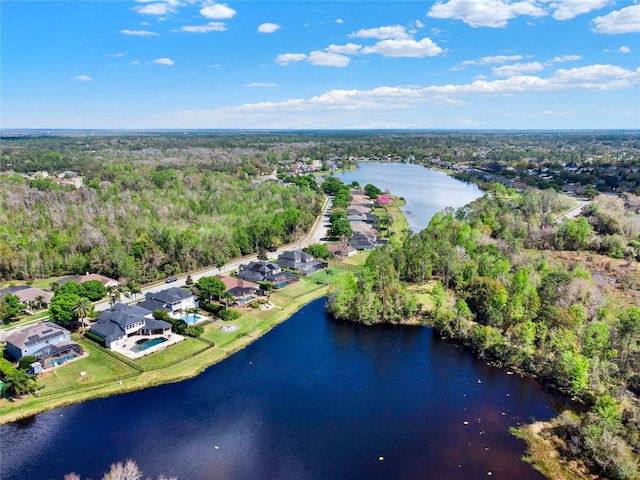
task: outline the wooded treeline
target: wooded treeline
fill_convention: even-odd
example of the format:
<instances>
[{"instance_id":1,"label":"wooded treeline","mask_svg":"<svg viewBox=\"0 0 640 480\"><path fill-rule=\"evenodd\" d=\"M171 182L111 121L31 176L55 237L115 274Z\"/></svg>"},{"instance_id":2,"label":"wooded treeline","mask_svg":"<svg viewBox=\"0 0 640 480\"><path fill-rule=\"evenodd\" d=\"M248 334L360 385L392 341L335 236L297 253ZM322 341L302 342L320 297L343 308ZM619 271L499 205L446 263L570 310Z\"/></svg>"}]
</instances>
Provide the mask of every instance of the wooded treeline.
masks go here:
<instances>
[{"instance_id":1,"label":"wooded treeline","mask_svg":"<svg viewBox=\"0 0 640 480\"><path fill-rule=\"evenodd\" d=\"M27 180L18 174L0 176L0 279L30 279L62 274L83 274L88 271L118 279L123 277L141 284L168 275L210 265L222 265L231 258L290 242L306 233L319 213L324 199L323 195L304 185L284 185L278 182L256 179L240 168L234 172L219 172L194 166L167 167L156 162L97 163L100 167L83 188L61 187L48 179Z\"/></svg>"},{"instance_id":2,"label":"wooded treeline","mask_svg":"<svg viewBox=\"0 0 640 480\"><path fill-rule=\"evenodd\" d=\"M400 320L408 304L407 285L437 280L432 293L433 307L426 315L426 321L434 326L441 336L466 344L485 357L534 375L579 399L587 406L588 412L582 415L565 414L557 423L554 432L567 446L563 455L580 457L597 473L613 478L637 478L640 441L638 397L640 390L640 273L637 244L640 239L636 196L626 200L600 197L586 210L586 217L555 222L556 215L566 206L554 192L532 190L521 194L497 186L492 193L457 211L450 210L435 215L426 230L409 236L401 245L374 252L361 274L354 276L327 302L335 317L370 323ZM381 303L394 305L396 314L391 316L373 306ZM368 288L367 279L381 274L377 288ZM612 242L620 248L608 248ZM607 258L595 252L608 253Z\"/></svg>"}]
</instances>

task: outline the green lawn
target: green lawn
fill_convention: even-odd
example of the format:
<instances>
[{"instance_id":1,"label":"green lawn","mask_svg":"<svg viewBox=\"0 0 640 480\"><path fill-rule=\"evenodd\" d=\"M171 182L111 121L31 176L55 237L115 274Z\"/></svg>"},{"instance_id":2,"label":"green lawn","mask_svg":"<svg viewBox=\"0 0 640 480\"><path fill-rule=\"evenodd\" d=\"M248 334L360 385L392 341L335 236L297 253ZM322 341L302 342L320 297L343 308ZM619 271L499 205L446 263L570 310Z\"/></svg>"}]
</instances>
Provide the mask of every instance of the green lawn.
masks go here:
<instances>
[{"instance_id":1,"label":"green lawn","mask_svg":"<svg viewBox=\"0 0 640 480\"><path fill-rule=\"evenodd\" d=\"M111 379L115 380L120 377L126 376L130 374L137 373L137 371L103 351L91 341L76 339L89 354L88 356L79 360L65 364L55 369L53 373L48 373L38 377L38 384L45 387L43 391L45 395L51 392L63 389L71 388L82 385L87 385ZM84 371L86 374L84 377L79 374Z\"/></svg>"},{"instance_id":2,"label":"green lawn","mask_svg":"<svg viewBox=\"0 0 640 480\"><path fill-rule=\"evenodd\" d=\"M284 296L289 296L295 298L297 298L320 288L322 288L322 285L319 285L315 282L305 277L301 277L299 282L288 286L282 289L281 291Z\"/></svg>"},{"instance_id":3,"label":"green lawn","mask_svg":"<svg viewBox=\"0 0 640 480\"><path fill-rule=\"evenodd\" d=\"M420 285L410 285L409 290L414 293L419 303L422 303L422 311L430 311L434 306L433 302L433 298L431 292L433 288L436 283L435 281L430 281Z\"/></svg>"},{"instance_id":4,"label":"green lawn","mask_svg":"<svg viewBox=\"0 0 640 480\"><path fill-rule=\"evenodd\" d=\"M157 369L172 365L192 356L197 353L209 347L209 345L194 338L189 337L185 337L185 339L179 343L169 346L164 349L145 356L133 361L138 366L145 369Z\"/></svg>"}]
</instances>

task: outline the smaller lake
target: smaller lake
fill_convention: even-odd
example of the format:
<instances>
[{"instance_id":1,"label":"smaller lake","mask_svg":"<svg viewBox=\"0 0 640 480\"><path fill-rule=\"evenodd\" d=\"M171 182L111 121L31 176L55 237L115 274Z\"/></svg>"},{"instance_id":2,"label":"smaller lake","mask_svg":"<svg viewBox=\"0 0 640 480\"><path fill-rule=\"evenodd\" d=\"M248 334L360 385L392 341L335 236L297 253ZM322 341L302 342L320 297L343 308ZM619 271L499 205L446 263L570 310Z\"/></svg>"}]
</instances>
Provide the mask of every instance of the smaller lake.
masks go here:
<instances>
[{"instance_id":1,"label":"smaller lake","mask_svg":"<svg viewBox=\"0 0 640 480\"><path fill-rule=\"evenodd\" d=\"M372 184L383 190L387 189L393 194L406 199L406 204L402 209L408 221L410 229L416 233L426 228L434 214L448 207L456 209L470 203L484 194L475 184L463 182L449 176L443 172L429 169L419 165L404 163L376 162L364 162L358 164L358 170L334 174L346 184L356 181L363 187L367 184Z\"/></svg>"}]
</instances>

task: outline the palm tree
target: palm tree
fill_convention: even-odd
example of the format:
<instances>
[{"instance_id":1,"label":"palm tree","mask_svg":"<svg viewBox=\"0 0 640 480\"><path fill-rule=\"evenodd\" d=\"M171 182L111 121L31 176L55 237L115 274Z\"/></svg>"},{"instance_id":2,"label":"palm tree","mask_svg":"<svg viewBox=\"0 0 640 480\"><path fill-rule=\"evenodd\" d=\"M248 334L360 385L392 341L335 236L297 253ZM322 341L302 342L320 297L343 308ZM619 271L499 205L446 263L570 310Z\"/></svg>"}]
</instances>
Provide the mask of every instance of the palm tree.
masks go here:
<instances>
[{"instance_id":1,"label":"palm tree","mask_svg":"<svg viewBox=\"0 0 640 480\"><path fill-rule=\"evenodd\" d=\"M88 298L84 297L80 297L76 302L73 308L73 314L76 319L81 321L82 327L82 334L84 335L85 322L85 318L89 315L92 309L92 304Z\"/></svg>"},{"instance_id":2,"label":"palm tree","mask_svg":"<svg viewBox=\"0 0 640 480\"><path fill-rule=\"evenodd\" d=\"M121 298L121 293L122 293L119 287L112 286L108 286L107 289L110 305L112 308Z\"/></svg>"},{"instance_id":3,"label":"palm tree","mask_svg":"<svg viewBox=\"0 0 640 480\"><path fill-rule=\"evenodd\" d=\"M35 379L30 375L20 370L16 370L16 371L7 375L4 381L3 392L8 391L11 395L18 396L29 393L35 392L37 387Z\"/></svg>"},{"instance_id":4,"label":"palm tree","mask_svg":"<svg viewBox=\"0 0 640 480\"><path fill-rule=\"evenodd\" d=\"M35 304L37 304L33 307L39 309L43 307L43 305L44 297L41 295L39 295L35 297Z\"/></svg>"}]
</instances>

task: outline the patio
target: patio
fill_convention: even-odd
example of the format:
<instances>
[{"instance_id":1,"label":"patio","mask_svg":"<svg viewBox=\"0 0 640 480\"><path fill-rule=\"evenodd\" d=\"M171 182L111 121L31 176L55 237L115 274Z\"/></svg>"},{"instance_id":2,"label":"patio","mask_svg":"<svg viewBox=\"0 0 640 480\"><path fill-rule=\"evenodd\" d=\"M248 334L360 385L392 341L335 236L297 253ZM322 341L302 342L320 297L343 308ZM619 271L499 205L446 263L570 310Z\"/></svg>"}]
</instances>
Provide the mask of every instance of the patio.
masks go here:
<instances>
[{"instance_id":1,"label":"patio","mask_svg":"<svg viewBox=\"0 0 640 480\"><path fill-rule=\"evenodd\" d=\"M168 346L173 345L182 341L184 337L175 333L171 333L167 335L153 335L149 336L135 335L128 337L123 345L112 349L115 351L133 360L140 358L146 355L160 351ZM141 350L137 351L133 348L143 345L142 340L146 340L147 342L156 343L151 346L142 348ZM158 340L160 339L165 339L162 341Z\"/></svg>"}]
</instances>

